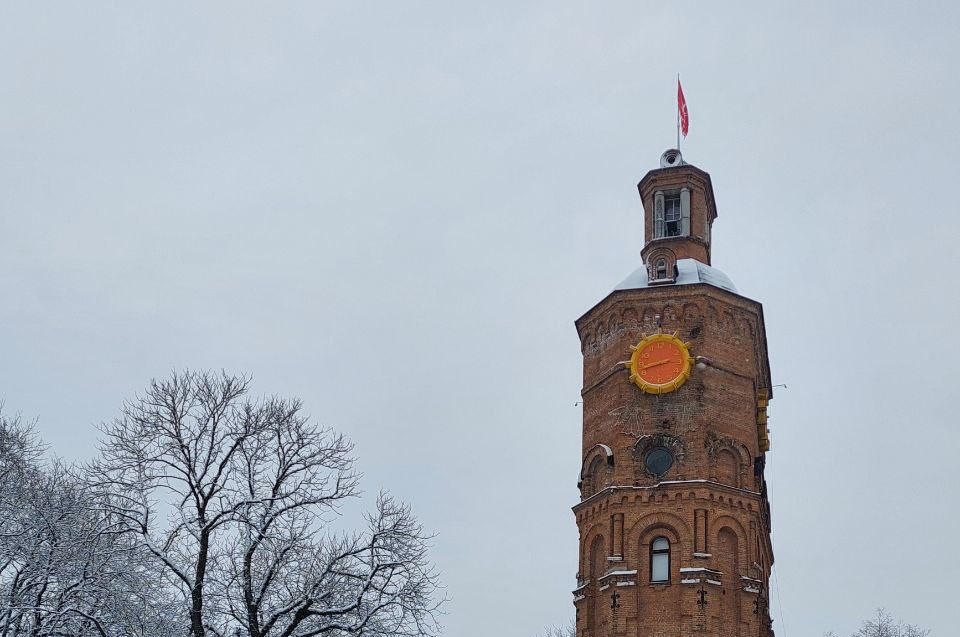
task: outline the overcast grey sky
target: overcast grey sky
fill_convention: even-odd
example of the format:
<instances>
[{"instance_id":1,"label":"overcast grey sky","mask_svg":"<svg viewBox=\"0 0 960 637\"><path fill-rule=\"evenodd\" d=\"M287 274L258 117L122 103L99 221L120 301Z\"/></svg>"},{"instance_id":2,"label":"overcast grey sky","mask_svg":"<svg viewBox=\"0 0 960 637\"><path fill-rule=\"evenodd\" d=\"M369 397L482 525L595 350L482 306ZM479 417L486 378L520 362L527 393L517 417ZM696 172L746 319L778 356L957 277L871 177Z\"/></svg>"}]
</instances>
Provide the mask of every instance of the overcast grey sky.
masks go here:
<instances>
[{"instance_id":1,"label":"overcast grey sky","mask_svg":"<svg viewBox=\"0 0 960 637\"><path fill-rule=\"evenodd\" d=\"M301 396L310 414L354 438L368 493L385 486L409 502L436 536L434 555L451 599L444 625L450 637L524 636L571 617L577 547L573 515L580 448L580 352L573 322L639 264L643 217L634 185L674 141L675 74L681 72L692 118L684 158L712 174L719 209L713 258L744 294L764 303L774 383L787 383L770 406L773 449L769 461L776 561L775 626L780 637L849 632L879 604L944 636L955 634L958 515L958 271L957 148L960 141L960 12L954 3L485 2L481 3L7 3L0 8L0 387L6 410L37 418L40 432L55 453L76 460L93 454L97 423L116 416L122 401L172 369L212 367L253 374L257 391Z\"/></svg>"}]
</instances>

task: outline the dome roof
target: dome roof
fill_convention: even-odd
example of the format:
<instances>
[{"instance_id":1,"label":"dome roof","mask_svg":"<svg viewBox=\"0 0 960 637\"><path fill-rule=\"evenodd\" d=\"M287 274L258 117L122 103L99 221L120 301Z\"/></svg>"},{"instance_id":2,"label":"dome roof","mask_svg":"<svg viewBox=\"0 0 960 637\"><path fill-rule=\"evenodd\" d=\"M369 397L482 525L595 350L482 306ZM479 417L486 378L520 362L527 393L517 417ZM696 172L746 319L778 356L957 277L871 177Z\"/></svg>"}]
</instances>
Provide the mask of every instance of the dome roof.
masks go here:
<instances>
[{"instance_id":1,"label":"dome roof","mask_svg":"<svg viewBox=\"0 0 960 637\"><path fill-rule=\"evenodd\" d=\"M674 283L670 284L659 284L651 287L648 282L648 273L645 266L641 266L614 288L614 290L625 290L642 288L703 283L735 293L737 291L732 281L722 271L690 258L678 259L676 263L678 275Z\"/></svg>"}]
</instances>

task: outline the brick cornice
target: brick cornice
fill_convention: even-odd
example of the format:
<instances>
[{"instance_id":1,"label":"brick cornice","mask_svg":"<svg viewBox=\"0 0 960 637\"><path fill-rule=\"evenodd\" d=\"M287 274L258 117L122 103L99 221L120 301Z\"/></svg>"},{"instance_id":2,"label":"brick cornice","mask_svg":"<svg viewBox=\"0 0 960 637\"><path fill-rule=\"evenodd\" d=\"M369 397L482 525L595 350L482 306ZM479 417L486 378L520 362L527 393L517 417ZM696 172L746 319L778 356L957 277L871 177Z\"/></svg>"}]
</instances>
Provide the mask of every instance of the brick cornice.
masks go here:
<instances>
[{"instance_id":1,"label":"brick cornice","mask_svg":"<svg viewBox=\"0 0 960 637\"><path fill-rule=\"evenodd\" d=\"M619 491L639 492L662 491L675 491L682 487L687 492L691 486L756 498L762 500L762 493L703 479L694 479L692 480L664 481L653 485L644 486L624 485L611 485L604 488L573 506L571 510L576 513L590 505L596 504L604 499L614 495Z\"/></svg>"}]
</instances>

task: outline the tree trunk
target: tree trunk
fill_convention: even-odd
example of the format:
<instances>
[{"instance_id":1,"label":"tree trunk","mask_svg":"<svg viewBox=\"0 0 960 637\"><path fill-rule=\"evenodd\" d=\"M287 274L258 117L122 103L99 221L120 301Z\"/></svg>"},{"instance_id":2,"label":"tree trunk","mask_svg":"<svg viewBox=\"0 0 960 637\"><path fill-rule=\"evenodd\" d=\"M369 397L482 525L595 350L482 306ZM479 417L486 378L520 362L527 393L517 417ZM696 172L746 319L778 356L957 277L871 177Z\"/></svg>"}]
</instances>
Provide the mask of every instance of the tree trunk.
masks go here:
<instances>
[{"instance_id":1,"label":"tree trunk","mask_svg":"<svg viewBox=\"0 0 960 637\"><path fill-rule=\"evenodd\" d=\"M191 626L190 634L196 637L205 637L205 629L203 625L203 588L209 548L209 532L208 528L202 528L199 537L198 556L194 584L191 591L192 606L190 613Z\"/></svg>"}]
</instances>

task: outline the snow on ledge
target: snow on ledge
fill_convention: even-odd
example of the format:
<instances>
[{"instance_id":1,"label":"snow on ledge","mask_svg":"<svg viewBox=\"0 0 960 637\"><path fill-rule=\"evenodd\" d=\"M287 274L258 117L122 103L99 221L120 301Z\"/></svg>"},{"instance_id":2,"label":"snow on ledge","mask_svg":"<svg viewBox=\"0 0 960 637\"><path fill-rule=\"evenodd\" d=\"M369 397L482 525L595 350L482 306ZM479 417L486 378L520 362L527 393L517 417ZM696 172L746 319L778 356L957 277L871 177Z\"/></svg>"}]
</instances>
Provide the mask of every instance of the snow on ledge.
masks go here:
<instances>
[{"instance_id":1,"label":"snow on ledge","mask_svg":"<svg viewBox=\"0 0 960 637\"><path fill-rule=\"evenodd\" d=\"M727 275L718 269L689 258L676 260L677 276L672 285L684 285L705 283L734 293L738 292L732 281ZM616 286L613 290L626 290L651 287L646 266L641 266ZM669 287L670 285L657 284L657 286Z\"/></svg>"},{"instance_id":2,"label":"snow on ledge","mask_svg":"<svg viewBox=\"0 0 960 637\"><path fill-rule=\"evenodd\" d=\"M629 576L637 574L637 570L615 570L607 573L598 579L598 581L611 577L620 576Z\"/></svg>"}]
</instances>

